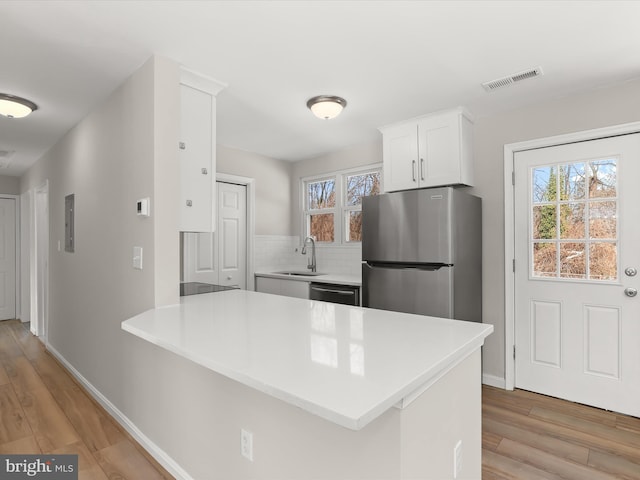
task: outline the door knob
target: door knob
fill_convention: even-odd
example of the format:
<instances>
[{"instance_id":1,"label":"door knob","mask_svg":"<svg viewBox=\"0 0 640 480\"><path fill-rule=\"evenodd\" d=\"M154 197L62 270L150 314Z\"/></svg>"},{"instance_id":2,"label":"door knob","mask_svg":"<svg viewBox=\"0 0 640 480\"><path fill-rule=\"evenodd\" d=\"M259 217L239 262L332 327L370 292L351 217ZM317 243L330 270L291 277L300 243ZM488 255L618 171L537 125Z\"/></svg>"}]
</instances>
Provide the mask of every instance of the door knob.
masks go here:
<instances>
[{"instance_id":1,"label":"door knob","mask_svg":"<svg viewBox=\"0 0 640 480\"><path fill-rule=\"evenodd\" d=\"M626 296L631 297L635 297L637 294L637 289L629 287L624 290Z\"/></svg>"},{"instance_id":2,"label":"door knob","mask_svg":"<svg viewBox=\"0 0 640 480\"><path fill-rule=\"evenodd\" d=\"M632 277L636 275L637 274L637 270L636 269L632 267L629 267L624 270L625 275Z\"/></svg>"},{"instance_id":3,"label":"door knob","mask_svg":"<svg viewBox=\"0 0 640 480\"><path fill-rule=\"evenodd\" d=\"M232 276L227 276L227 280L232 280Z\"/></svg>"}]
</instances>

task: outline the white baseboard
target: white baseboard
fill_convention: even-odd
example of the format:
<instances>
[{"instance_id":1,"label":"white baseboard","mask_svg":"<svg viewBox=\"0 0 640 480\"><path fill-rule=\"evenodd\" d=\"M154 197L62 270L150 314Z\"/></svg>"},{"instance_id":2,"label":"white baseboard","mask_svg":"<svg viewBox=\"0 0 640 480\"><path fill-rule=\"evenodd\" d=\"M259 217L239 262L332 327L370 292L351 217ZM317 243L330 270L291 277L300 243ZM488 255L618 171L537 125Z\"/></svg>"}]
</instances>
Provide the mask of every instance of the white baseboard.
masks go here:
<instances>
[{"instance_id":1,"label":"white baseboard","mask_svg":"<svg viewBox=\"0 0 640 480\"><path fill-rule=\"evenodd\" d=\"M506 389L506 383L504 378L491 375L487 374L483 374L482 380L483 384L494 387L504 389Z\"/></svg>"},{"instance_id":2,"label":"white baseboard","mask_svg":"<svg viewBox=\"0 0 640 480\"><path fill-rule=\"evenodd\" d=\"M164 451L150 439L125 415L114 405L98 390L54 348L50 345L47 345L47 349L78 381L85 389L116 421L159 463L172 475L178 480L195 480L187 472Z\"/></svg>"}]
</instances>

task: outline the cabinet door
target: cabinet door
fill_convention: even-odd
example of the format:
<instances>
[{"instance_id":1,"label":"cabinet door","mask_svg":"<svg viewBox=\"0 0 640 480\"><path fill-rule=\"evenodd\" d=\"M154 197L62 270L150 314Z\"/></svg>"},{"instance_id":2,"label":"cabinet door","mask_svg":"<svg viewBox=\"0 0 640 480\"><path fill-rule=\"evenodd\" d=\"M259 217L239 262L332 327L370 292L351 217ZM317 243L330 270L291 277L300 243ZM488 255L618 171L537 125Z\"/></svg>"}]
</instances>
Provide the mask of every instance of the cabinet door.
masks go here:
<instances>
[{"instance_id":1,"label":"cabinet door","mask_svg":"<svg viewBox=\"0 0 640 480\"><path fill-rule=\"evenodd\" d=\"M460 114L453 113L424 118L418 124L419 172L419 180L422 187L449 185L461 183L461 160L460 129L459 124Z\"/></svg>"},{"instance_id":2,"label":"cabinet door","mask_svg":"<svg viewBox=\"0 0 640 480\"><path fill-rule=\"evenodd\" d=\"M419 187L418 178L418 132L416 124L412 123L391 127L383 132L383 159L384 191L390 191L405 190Z\"/></svg>"},{"instance_id":3,"label":"cabinet door","mask_svg":"<svg viewBox=\"0 0 640 480\"><path fill-rule=\"evenodd\" d=\"M257 292L267 293L279 295L281 294L281 284L282 280L273 278L263 277L256 276L255 280Z\"/></svg>"},{"instance_id":4,"label":"cabinet door","mask_svg":"<svg viewBox=\"0 0 640 480\"><path fill-rule=\"evenodd\" d=\"M287 280L283 280L282 286L282 290L281 294L286 296L307 299L309 299L309 282L295 281Z\"/></svg>"},{"instance_id":5,"label":"cabinet door","mask_svg":"<svg viewBox=\"0 0 640 480\"><path fill-rule=\"evenodd\" d=\"M213 119L215 109L214 96L185 85L181 85L181 124L179 157L181 177L180 231L209 232L214 231L213 214L214 210L213 183L215 176L214 156Z\"/></svg>"},{"instance_id":6,"label":"cabinet door","mask_svg":"<svg viewBox=\"0 0 640 480\"><path fill-rule=\"evenodd\" d=\"M256 291L264 293L268 293L292 297L309 299L309 282L273 278L256 276Z\"/></svg>"}]
</instances>

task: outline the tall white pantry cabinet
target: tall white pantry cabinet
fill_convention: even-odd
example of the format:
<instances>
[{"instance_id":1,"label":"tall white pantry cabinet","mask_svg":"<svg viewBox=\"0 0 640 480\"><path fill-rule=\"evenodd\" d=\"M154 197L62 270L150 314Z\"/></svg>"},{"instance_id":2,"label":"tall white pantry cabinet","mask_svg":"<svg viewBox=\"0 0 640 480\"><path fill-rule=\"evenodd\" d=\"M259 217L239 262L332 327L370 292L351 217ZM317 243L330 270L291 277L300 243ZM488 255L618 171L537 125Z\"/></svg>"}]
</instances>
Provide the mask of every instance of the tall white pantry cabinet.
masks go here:
<instances>
[{"instance_id":1,"label":"tall white pantry cabinet","mask_svg":"<svg viewBox=\"0 0 640 480\"><path fill-rule=\"evenodd\" d=\"M383 135L383 167L385 191L394 191L450 185L473 185L472 144L472 123L470 115L460 106L456 109L433 113L380 128Z\"/></svg>"},{"instance_id":2,"label":"tall white pantry cabinet","mask_svg":"<svg viewBox=\"0 0 640 480\"><path fill-rule=\"evenodd\" d=\"M179 142L180 180L180 219L179 230L186 232L211 232L215 231L216 197L215 191L216 171L216 95L225 86L212 79L205 77L183 67L180 76L180 138Z\"/></svg>"}]
</instances>

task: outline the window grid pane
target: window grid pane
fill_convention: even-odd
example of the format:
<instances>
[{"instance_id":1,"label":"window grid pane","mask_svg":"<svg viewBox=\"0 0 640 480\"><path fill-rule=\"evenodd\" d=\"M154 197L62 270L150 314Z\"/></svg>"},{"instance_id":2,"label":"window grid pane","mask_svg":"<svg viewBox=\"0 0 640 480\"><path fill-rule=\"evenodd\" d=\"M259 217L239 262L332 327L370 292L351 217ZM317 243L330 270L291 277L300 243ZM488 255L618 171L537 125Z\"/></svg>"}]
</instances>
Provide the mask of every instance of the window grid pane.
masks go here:
<instances>
[{"instance_id":1,"label":"window grid pane","mask_svg":"<svg viewBox=\"0 0 640 480\"><path fill-rule=\"evenodd\" d=\"M531 201L530 214L531 236L531 276L537 278L550 278L570 280L615 281L618 277L618 263L617 240L618 229L617 178L617 158L606 158L594 161L535 167L531 169Z\"/></svg>"}]
</instances>

